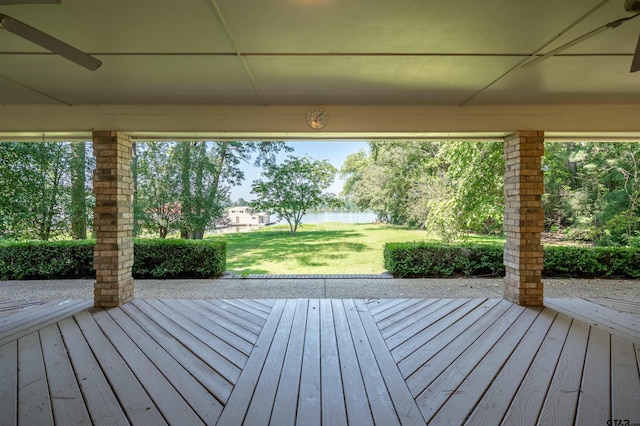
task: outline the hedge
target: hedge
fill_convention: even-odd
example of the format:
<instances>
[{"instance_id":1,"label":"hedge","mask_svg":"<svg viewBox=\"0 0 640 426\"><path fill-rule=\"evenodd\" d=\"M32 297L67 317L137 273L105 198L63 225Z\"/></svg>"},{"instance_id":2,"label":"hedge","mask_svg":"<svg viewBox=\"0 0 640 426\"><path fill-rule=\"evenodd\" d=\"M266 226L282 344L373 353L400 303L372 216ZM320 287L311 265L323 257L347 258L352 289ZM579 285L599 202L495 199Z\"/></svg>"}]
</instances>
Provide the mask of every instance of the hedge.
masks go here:
<instances>
[{"instance_id":1,"label":"hedge","mask_svg":"<svg viewBox=\"0 0 640 426\"><path fill-rule=\"evenodd\" d=\"M93 247L96 242L89 240L79 241L0 243L0 279L5 280L12 279L16 280L58 278L81 278L95 276L95 271L93 267Z\"/></svg>"},{"instance_id":2,"label":"hedge","mask_svg":"<svg viewBox=\"0 0 640 426\"><path fill-rule=\"evenodd\" d=\"M133 274L135 278L206 278L219 276L226 270L226 256L227 242L223 240L185 240L141 239L134 241L134 257Z\"/></svg>"},{"instance_id":3,"label":"hedge","mask_svg":"<svg viewBox=\"0 0 640 426\"><path fill-rule=\"evenodd\" d=\"M571 246L546 246L544 250L544 264L543 275L548 276L590 278L640 278L640 249L633 247L593 247Z\"/></svg>"},{"instance_id":4,"label":"hedge","mask_svg":"<svg viewBox=\"0 0 640 426\"><path fill-rule=\"evenodd\" d=\"M466 276L504 276L505 270L503 263L503 244L493 244L474 245L468 244L450 245L435 243L387 243L384 249L384 267L396 277L443 277ZM544 256L543 275L547 277L604 278L640 278L640 250L636 248L622 247L604 247L558 246L544 246Z\"/></svg>"},{"instance_id":5,"label":"hedge","mask_svg":"<svg viewBox=\"0 0 640 426\"><path fill-rule=\"evenodd\" d=\"M433 243L386 243L384 249L384 268L397 277L440 277L463 276L495 276L504 275L503 254L503 245L472 245L468 244L452 245Z\"/></svg>"},{"instance_id":6,"label":"hedge","mask_svg":"<svg viewBox=\"0 0 640 426\"><path fill-rule=\"evenodd\" d=\"M207 278L220 276L226 270L226 241L218 240L196 240L134 239L134 263L132 271L134 278ZM0 243L0 279L7 280L84 278L95 277L95 271L93 267L93 248L96 241L88 240L74 241Z\"/></svg>"}]
</instances>

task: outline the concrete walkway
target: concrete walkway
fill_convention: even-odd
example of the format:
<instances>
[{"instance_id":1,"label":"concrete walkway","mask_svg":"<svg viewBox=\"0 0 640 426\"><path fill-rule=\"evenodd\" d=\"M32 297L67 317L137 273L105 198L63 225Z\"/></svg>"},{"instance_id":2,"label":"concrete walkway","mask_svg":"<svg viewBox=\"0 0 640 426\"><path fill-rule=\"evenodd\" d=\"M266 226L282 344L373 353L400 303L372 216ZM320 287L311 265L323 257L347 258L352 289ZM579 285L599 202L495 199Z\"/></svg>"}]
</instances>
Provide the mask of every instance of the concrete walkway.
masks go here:
<instances>
[{"instance_id":1,"label":"concrete walkway","mask_svg":"<svg viewBox=\"0 0 640 426\"><path fill-rule=\"evenodd\" d=\"M481 297L488 298L502 297L502 278L409 279L376 278L342 278L258 278L166 280L135 280L135 298L218 298L222 299L237 298L266 299L295 298L473 298ZM75 280L0 281L0 299L47 300L76 299L93 299L93 279ZM545 297L608 297L626 300L640 300L640 280L589 280L567 279L545 279Z\"/></svg>"}]
</instances>

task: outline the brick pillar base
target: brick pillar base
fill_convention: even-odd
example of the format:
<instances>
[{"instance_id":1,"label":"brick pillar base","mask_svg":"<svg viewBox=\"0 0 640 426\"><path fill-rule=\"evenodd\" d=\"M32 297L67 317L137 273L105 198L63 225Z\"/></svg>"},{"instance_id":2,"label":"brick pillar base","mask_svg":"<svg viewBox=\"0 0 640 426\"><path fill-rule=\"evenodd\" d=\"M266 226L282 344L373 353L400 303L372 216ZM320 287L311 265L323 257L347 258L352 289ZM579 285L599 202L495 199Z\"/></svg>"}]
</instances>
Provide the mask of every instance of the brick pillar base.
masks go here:
<instances>
[{"instance_id":1,"label":"brick pillar base","mask_svg":"<svg viewBox=\"0 0 640 426\"><path fill-rule=\"evenodd\" d=\"M541 197L544 191L543 173L541 167L541 160L544 153L544 132L522 131L506 137L504 153L506 162L504 187L506 203L504 217L506 240L504 251L504 262L506 269L504 284L504 298L520 305L539 306L543 304L543 286L541 278L543 263L543 248L541 244L541 234L544 228L544 214L541 201Z\"/></svg>"},{"instance_id":2,"label":"brick pillar base","mask_svg":"<svg viewBox=\"0 0 640 426\"><path fill-rule=\"evenodd\" d=\"M133 227L133 211L132 204L133 184L130 166L132 155L131 151L132 147L131 140L123 133L112 131L93 131L93 146L96 162L93 185L96 198L94 213L94 228L96 235L96 243L94 253L94 266L96 270L96 280L94 288L94 306L99 307L110 307L119 306L133 299L134 286L132 277L133 253L132 231Z\"/></svg>"}]
</instances>

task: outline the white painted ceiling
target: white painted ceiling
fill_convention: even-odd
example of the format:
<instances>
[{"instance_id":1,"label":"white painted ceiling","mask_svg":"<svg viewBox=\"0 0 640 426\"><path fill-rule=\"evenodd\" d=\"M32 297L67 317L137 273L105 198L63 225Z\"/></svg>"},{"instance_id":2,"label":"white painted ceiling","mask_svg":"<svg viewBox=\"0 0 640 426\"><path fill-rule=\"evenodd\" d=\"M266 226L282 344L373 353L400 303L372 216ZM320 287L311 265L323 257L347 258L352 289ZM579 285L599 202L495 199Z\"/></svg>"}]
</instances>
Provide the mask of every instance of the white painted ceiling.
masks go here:
<instances>
[{"instance_id":1,"label":"white painted ceiling","mask_svg":"<svg viewBox=\"0 0 640 426\"><path fill-rule=\"evenodd\" d=\"M540 54L617 18L629 16L620 0L177 0L62 0L62 4L0 5L0 12L37 28L99 58L104 64L95 72L89 71L6 31L0 30L0 105L42 104L75 105L314 105L459 105L640 104L640 73L628 72L640 29L640 17L620 27L598 35L530 68L517 66L597 6L602 6L542 50Z\"/></svg>"}]
</instances>

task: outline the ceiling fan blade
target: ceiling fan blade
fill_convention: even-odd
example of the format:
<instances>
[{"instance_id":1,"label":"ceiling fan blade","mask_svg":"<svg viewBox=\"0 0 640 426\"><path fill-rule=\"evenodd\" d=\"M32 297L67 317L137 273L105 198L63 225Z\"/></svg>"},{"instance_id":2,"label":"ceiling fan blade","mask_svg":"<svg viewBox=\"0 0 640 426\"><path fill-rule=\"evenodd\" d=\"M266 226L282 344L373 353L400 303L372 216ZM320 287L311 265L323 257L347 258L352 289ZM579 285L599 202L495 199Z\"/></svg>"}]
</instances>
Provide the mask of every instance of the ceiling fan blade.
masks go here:
<instances>
[{"instance_id":1,"label":"ceiling fan blade","mask_svg":"<svg viewBox=\"0 0 640 426\"><path fill-rule=\"evenodd\" d=\"M579 43L611 28L605 25L596 29L577 38L547 53L523 65L523 67L528 67L532 66L549 58L556 55L565 50Z\"/></svg>"},{"instance_id":2,"label":"ceiling fan blade","mask_svg":"<svg viewBox=\"0 0 640 426\"><path fill-rule=\"evenodd\" d=\"M636 48L633 59L630 72L635 72L640 71L640 35L638 41Z\"/></svg>"},{"instance_id":3,"label":"ceiling fan blade","mask_svg":"<svg viewBox=\"0 0 640 426\"><path fill-rule=\"evenodd\" d=\"M0 0L0 5L14 5L35 4L60 4L62 0Z\"/></svg>"},{"instance_id":4,"label":"ceiling fan blade","mask_svg":"<svg viewBox=\"0 0 640 426\"><path fill-rule=\"evenodd\" d=\"M0 14L0 27L10 32L34 43L75 63L93 71L97 69L102 65L101 61L51 36L41 31L22 22L3 14Z\"/></svg>"},{"instance_id":5,"label":"ceiling fan blade","mask_svg":"<svg viewBox=\"0 0 640 426\"><path fill-rule=\"evenodd\" d=\"M563 51L579 43L590 38L607 30L616 28L628 21L640 15L640 12L632 16L619 19L608 23L585 34L568 42L557 48L524 64L523 67L529 67L558 54Z\"/></svg>"}]
</instances>

